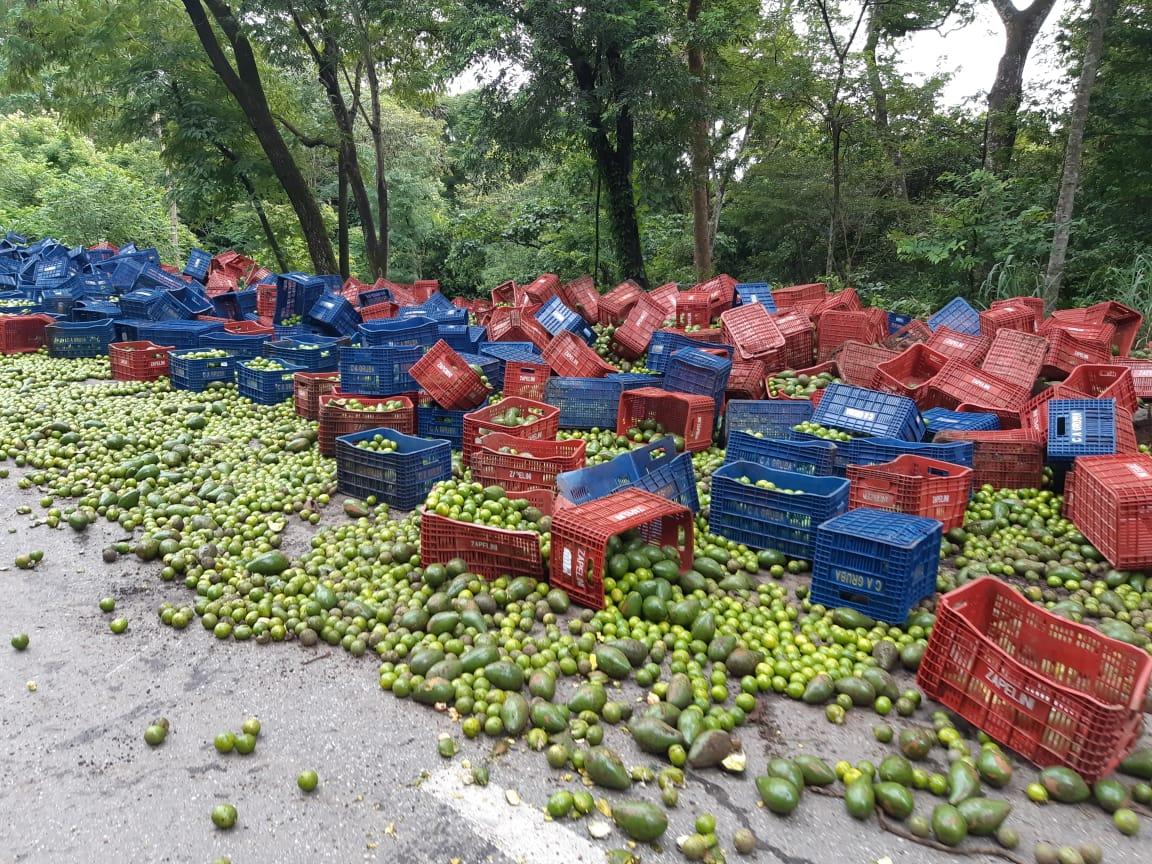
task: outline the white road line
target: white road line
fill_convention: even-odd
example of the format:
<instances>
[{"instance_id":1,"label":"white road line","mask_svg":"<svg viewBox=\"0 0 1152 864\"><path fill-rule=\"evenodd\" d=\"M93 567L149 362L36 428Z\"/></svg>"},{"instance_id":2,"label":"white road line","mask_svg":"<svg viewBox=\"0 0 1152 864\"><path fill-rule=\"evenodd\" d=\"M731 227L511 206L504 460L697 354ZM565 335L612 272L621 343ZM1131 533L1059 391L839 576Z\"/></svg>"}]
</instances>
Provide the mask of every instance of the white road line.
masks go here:
<instances>
[{"instance_id":1,"label":"white road line","mask_svg":"<svg viewBox=\"0 0 1152 864\"><path fill-rule=\"evenodd\" d=\"M518 806L509 805L505 798L505 789L495 784L485 787L465 786L461 777L462 769L449 767L437 771L421 784L420 789L458 812L473 830L514 861L536 864L572 864L576 862L602 862L604 857L603 849L563 824L546 820L543 812L525 802Z\"/></svg>"}]
</instances>

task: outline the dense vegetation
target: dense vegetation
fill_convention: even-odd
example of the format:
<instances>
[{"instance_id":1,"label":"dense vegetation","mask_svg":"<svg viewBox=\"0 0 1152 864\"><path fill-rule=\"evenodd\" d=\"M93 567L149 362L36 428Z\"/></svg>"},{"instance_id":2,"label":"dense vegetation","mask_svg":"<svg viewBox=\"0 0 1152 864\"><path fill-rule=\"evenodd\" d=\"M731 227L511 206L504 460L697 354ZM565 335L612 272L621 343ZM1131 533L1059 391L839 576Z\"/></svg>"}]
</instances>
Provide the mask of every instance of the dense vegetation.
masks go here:
<instances>
[{"instance_id":1,"label":"dense vegetation","mask_svg":"<svg viewBox=\"0 0 1152 864\"><path fill-rule=\"evenodd\" d=\"M913 311L953 295L1040 293L1047 278L1064 303L1107 297L1131 301L1148 293L1152 254L1152 154L1147 95L1152 86L1152 9L1137 0L1080 1L1058 21L1049 0L1019 10L1007 0L989 0L1009 34L994 86L958 108L942 103L943 79L915 80L897 60L914 30L957 27L982 10L977 0L772 0L763 4L738 0L592 0L578 6L551 0L117 0L14 1L0 22L0 225L75 243L132 239L156 243L173 260L192 246L245 249L272 268L440 279L449 293L485 292L495 283L551 271L566 277L592 271L603 285L628 275L655 284L725 271L745 280L850 282ZM1039 29L1058 35L1048 63L1062 70L1060 92L1026 92L1020 71ZM1058 224L1071 231L1066 264L1048 263Z\"/></svg>"}]
</instances>

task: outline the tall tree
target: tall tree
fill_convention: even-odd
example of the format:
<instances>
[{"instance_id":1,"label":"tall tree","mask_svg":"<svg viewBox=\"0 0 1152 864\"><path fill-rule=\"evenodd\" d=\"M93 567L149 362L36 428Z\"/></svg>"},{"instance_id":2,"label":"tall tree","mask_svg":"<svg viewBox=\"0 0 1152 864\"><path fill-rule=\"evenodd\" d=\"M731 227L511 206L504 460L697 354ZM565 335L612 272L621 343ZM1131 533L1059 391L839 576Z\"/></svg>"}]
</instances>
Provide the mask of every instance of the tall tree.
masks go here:
<instances>
[{"instance_id":1,"label":"tall tree","mask_svg":"<svg viewBox=\"0 0 1152 864\"><path fill-rule=\"evenodd\" d=\"M1005 28L1005 48L998 64L996 77L988 95L982 159L985 168L998 173L1004 173L1010 164L1018 129L1017 115L1022 101L1024 69L1034 41L1057 0L1033 0L1029 6L1021 9L1016 7L1012 0L990 0Z\"/></svg>"},{"instance_id":2,"label":"tall tree","mask_svg":"<svg viewBox=\"0 0 1152 864\"><path fill-rule=\"evenodd\" d=\"M243 110L248 124L259 142L297 217L314 267L320 273L338 273L338 265L319 205L291 151L281 134L265 91L255 52L236 14L224 0L181 0L212 67L232 97ZM218 29L233 54L230 60L217 33Z\"/></svg>"},{"instance_id":3,"label":"tall tree","mask_svg":"<svg viewBox=\"0 0 1152 864\"><path fill-rule=\"evenodd\" d=\"M1105 33L1115 7L1114 0L1093 0L1088 26L1087 40L1069 121L1067 142L1057 203L1053 218L1055 229L1046 274L1043 294L1046 308L1051 311L1058 304L1076 197L1079 188L1085 131L1088 119L1091 98L1104 48Z\"/></svg>"},{"instance_id":4,"label":"tall tree","mask_svg":"<svg viewBox=\"0 0 1152 864\"><path fill-rule=\"evenodd\" d=\"M708 99L704 52L699 35L694 31L699 22L704 0L688 0L687 19L690 30L688 38L687 57L688 70L693 79L695 100L690 136L690 150L692 197L693 262L697 279L703 281L712 274L712 243L710 211L710 177L712 162L707 104Z\"/></svg>"}]
</instances>

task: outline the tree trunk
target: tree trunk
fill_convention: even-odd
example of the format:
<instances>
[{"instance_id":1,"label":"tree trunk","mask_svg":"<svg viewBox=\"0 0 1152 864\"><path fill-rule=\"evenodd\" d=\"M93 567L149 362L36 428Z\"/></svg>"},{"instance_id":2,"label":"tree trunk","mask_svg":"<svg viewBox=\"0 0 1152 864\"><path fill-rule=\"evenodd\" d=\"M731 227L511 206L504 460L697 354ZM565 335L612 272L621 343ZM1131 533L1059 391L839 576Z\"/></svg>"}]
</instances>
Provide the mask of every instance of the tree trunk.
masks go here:
<instances>
[{"instance_id":1,"label":"tree trunk","mask_svg":"<svg viewBox=\"0 0 1152 864\"><path fill-rule=\"evenodd\" d=\"M1114 10L1114 0L1094 0L1090 16L1088 38L1070 117L1067 143L1057 204L1053 218L1055 229L1047 270L1044 289L1045 308L1050 312L1058 305L1075 201L1079 183L1085 129L1088 117L1090 101L1104 47L1105 32Z\"/></svg>"},{"instance_id":2,"label":"tree trunk","mask_svg":"<svg viewBox=\"0 0 1152 864\"><path fill-rule=\"evenodd\" d=\"M991 0L1005 27L1006 37L1005 48L998 65L996 77L988 96L983 147L983 166L997 174L1003 174L1009 168L1018 128L1017 115L1022 100L1024 67L1035 38L1055 4L1055 0L1034 0L1026 9L1017 9L1011 0Z\"/></svg>"},{"instance_id":3,"label":"tree trunk","mask_svg":"<svg viewBox=\"0 0 1152 864\"><path fill-rule=\"evenodd\" d=\"M747 113L747 121L734 154L724 162L718 175L711 205L711 217L709 229L709 247L714 249L729 183L742 162L744 153L751 136L755 119L758 115L763 96L757 89Z\"/></svg>"},{"instance_id":4,"label":"tree trunk","mask_svg":"<svg viewBox=\"0 0 1152 864\"><path fill-rule=\"evenodd\" d=\"M338 222L338 247L340 274L346 280L350 274L349 230L348 219L348 176L346 156L342 148L338 153L338 191L337 200Z\"/></svg>"},{"instance_id":5,"label":"tree trunk","mask_svg":"<svg viewBox=\"0 0 1152 864\"><path fill-rule=\"evenodd\" d=\"M836 232L841 220L841 186L842 178L841 153L842 125L836 114L832 113L829 121L830 133L832 145L832 195L831 210L828 227L826 261L825 269L828 276L836 272L837 264L837 257L835 252Z\"/></svg>"},{"instance_id":6,"label":"tree trunk","mask_svg":"<svg viewBox=\"0 0 1152 864\"><path fill-rule=\"evenodd\" d=\"M222 0L183 0L183 4L214 71L243 111L297 217L314 268L320 273L333 273L337 267L331 244L319 205L276 124L264 90L255 56L230 7ZM209 11L229 43L236 63L234 68L225 53L207 16Z\"/></svg>"},{"instance_id":7,"label":"tree trunk","mask_svg":"<svg viewBox=\"0 0 1152 864\"><path fill-rule=\"evenodd\" d=\"M596 71L586 58L573 55L571 62L577 85L587 102L585 113L587 124L586 140L596 160L599 173L607 192L611 231L618 261L624 277L633 279L643 286L647 285L632 179L635 129L629 106L621 103L615 110L614 146L605 127L605 117L596 95ZM619 56L609 52L608 63L610 68L621 61Z\"/></svg>"},{"instance_id":8,"label":"tree trunk","mask_svg":"<svg viewBox=\"0 0 1152 864\"><path fill-rule=\"evenodd\" d=\"M294 7L290 7L290 13L297 30L312 56L317 68L317 76L325 92L340 138L339 145L345 168L344 175L359 217L365 245L365 255L373 278L383 275L386 265L381 259L371 205L361 170L354 135L354 117L347 104L339 81L340 46L328 28L326 7L321 3L314 7L320 33L320 45L316 44Z\"/></svg>"},{"instance_id":9,"label":"tree trunk","mask_svg":"<svg viewBox=\"0 0 1152 864\"><path fill-rule=\"evenodd\" d=\"M887 102L887 95L877 62L877 50L880 34L880 21L877 7L873 6L869 16L866 42L863 51L869 85L873 101L873 118L877 134L893 171L891 186L894 196L907 202L907 187L901 151L891 132Z\"/></svg>"},{"instance_id":10,"label":"tree trunk","mask_svg":"<svg viewBox=\"0 0 1152 864\"><path fill-rule=\"evenodd\" d=\"M273 230L264 207L251 181L244 172L237 172L238 178L245 189L258 220L266 240L276 260L279 272L284 273L290 269L282 250Z\"/></svg>"},{"instance_id":11,"label":"tree trunk","mask_svg":"<svg viewBox=\"0 0 1152 864\"><path fill-rule=\"evenodd\" d=\"M693 256L696 278L702 282L711 276L713 267L709 207L711 195L709 184L711 165L709 122L707 109L708 101L703 52L698 46L692 43L695 37L690 35L690 43L687 50L687 67L694 81L694 117L691 125L690 150L692 185L693 231ZM697 22L704 0L688 0L687 19L690 25Z\"/></svg>"},{"instance_id":12,"label":"tree trunk","mask_svg":"<svg viewBox=\"0 0 1152 864\"><path fill-rule=\"evenodd\" d=\"M372 137L375 163L375 171L378 224L378 235L380 247L380 259L383 269L382 276L387 279L390 262L389 189L386 171L386 159L382 131L382 115L379 80L376 70L374 58L365 56L365 63L369 85L372 121L369 125Z\"/></svg>"}]
</instances>

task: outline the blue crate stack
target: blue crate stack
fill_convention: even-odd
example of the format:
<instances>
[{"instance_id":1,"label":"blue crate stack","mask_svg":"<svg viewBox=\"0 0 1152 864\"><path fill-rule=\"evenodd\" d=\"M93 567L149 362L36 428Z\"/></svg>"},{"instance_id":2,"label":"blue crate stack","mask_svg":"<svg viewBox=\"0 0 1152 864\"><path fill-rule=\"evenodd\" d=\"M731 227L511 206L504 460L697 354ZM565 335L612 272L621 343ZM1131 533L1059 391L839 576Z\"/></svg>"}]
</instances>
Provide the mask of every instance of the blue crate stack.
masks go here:
<instances>
[{"instance_id":1,"label":"blue crate stack","mask_svg":"<svg viewBox=\"0 0 1152 864\"><path fill-rule=\"evenodd\" d=\"M920 441L924 436L925 426L915 402L909 398L841 383L834 383L827 387L812 416L812 421L824 426L861 436L888 437L911 441Z\"/></svg>"}]
</instances>

